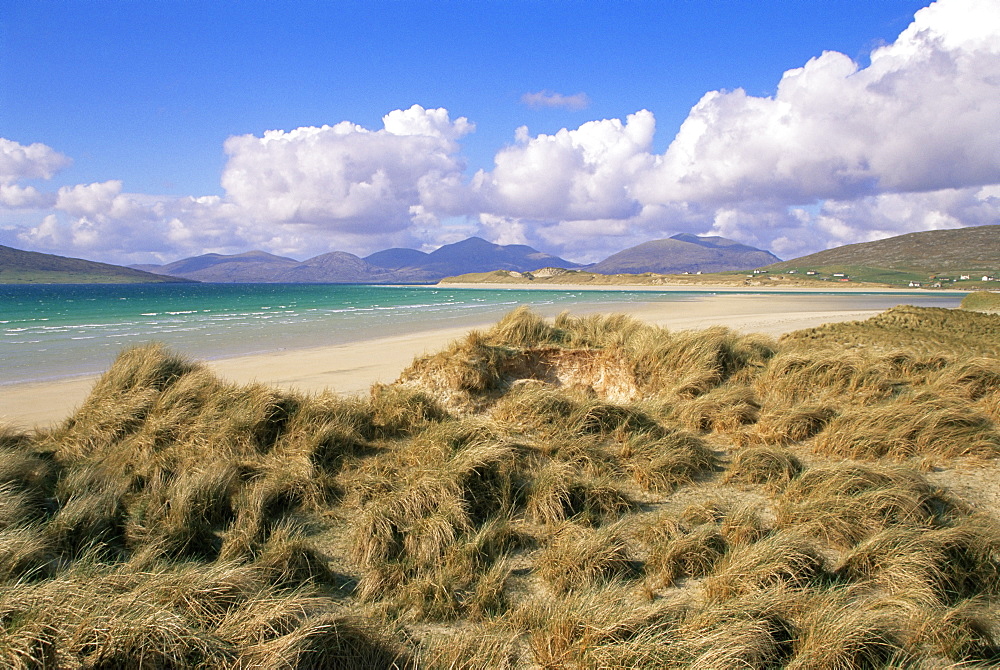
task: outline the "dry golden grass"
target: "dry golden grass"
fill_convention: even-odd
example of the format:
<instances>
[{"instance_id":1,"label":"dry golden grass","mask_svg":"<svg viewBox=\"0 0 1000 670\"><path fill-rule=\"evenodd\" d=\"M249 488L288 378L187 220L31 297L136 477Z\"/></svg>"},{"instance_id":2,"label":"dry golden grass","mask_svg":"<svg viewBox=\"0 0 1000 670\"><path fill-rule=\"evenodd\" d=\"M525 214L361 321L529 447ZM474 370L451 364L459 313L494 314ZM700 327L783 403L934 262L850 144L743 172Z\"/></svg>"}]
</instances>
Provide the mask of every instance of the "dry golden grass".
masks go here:
<instances>
[{"instance_id":1,"label":"dry golden grass","mask_svg":"<svg viewBox=\"0 0 1000 670\"><path fill-rule=\"evenodd\" d=\"M865 321L829 324L788 334L781 338L781 343L803 351L819 347L858 348L888 352L901 349L916 357L942 353L960 356L985 356L995 359L1000 358L1000 315L948 309L898 306Z\"/></svg>"},{"instance_id":2,"label":"dry golden grass","mask_svg":"<svg viewBox=\"0 0 1000 670\"><path fill-rule=\"evenodd\" d=\"M990 291L977 291L966 295L961 304L962 309L978 311L995 312L1000 308L1000 294Z\"/></svg>"},{"instance_id":3,"label":"dry golden grass","mask_svg":"<svg viewBox=\"0 0 1000 670\"><path fill-rule=\"evenodd\" d=\"M155 346L124 352L77 413L53 429L26 434L0 427L0 665L7 667L116 667L741 668L990 667L1000 661L1000 524L913 468L956 463L995 468L1000 410L999 316L900 307L868 322L795 333L779 342L720 329L676 334L620 316L559 317L551 323L524 309L414 365L393 385L375 385L365 397L312 396L220 382L203 367Z\"/></svg>"}]
</instances>

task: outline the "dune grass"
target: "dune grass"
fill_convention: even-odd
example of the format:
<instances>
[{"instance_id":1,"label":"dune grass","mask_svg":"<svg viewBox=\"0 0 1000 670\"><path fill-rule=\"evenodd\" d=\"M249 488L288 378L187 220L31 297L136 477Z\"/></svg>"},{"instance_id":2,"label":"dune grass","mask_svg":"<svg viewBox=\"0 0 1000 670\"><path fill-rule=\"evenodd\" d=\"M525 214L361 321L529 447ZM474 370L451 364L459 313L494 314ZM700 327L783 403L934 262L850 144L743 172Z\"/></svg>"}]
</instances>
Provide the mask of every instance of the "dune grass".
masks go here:
<instances>
[{"instance_id":1,"label":"dune grass","mask_svg":"<svg viewBox=\"0 0 1000 670\"><path fill-rule=\"evenodd\" d=\"M123 352L76 413L54 429L26 433L0 428L0 662L4 667L291 668L513 668L528 667L737 668L988 667L1000 662L1000 526L993 515L933 483L926 471L962 462L995 469L1000 371L995 353L1000 316L900 307L870 321L794 334L779 342L720 329L677 334L620 316L559 317L549 322L524 309L412 365L395 385L375 385L367 396L306 395L220 381L200 365L155 345Z\"/></svg>"},{"instance_id":2,"label":"dune grass","mask_svg":"<svg viewBox=\"0 0 1000 670\"><path fill-rule=\"evenodd\" d=\"M978 291L967 294L961 303L961 308L966 310L990 312L995 312L1000 309L1000 294L990 291Z\"/></svg>"}]
</instances>

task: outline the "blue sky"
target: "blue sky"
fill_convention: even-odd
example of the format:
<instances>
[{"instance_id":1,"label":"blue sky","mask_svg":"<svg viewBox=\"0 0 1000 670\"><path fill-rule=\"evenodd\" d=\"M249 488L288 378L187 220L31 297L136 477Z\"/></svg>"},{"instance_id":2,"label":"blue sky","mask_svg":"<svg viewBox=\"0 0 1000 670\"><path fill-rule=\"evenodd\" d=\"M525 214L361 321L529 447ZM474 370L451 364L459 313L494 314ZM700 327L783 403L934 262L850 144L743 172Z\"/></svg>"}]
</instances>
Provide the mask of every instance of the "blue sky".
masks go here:
<instances>
[{"instance_id":1,"label":"blue sky","mask_svg":"<svg viewBox=\"0 0 1000 670\"><path fill-rule=\"evenodd\" d=\"M928 3L906 0L816 2L719 0L659 1L351 2L5 1L0 12L0 136L6 140L7 168L0 160L0 244L117 262L165 261L210 250L226 253L258 248L299 257L340 249L362 254L395 245L429 249L474 233L501 242L522 242L578 260L593 260L639 242L679 232L725 235L791 256L829 246L924 229L997 222L998 131L984 121L1000 104L989 70L996 71L1000 21L991 0L942 0L913 18ZM927 119L954 118L973 103L986 107L971 119L961 113L927 150ZM779 94L783 73L803 68L794 90ZM942 58L957 70L925 76ZM887 51L877 67L871 67L871 53ZM285 131L281 138L263 141L265 131ZM392 130L382 120L398 109Z\"/></svg>"}]
</instances>

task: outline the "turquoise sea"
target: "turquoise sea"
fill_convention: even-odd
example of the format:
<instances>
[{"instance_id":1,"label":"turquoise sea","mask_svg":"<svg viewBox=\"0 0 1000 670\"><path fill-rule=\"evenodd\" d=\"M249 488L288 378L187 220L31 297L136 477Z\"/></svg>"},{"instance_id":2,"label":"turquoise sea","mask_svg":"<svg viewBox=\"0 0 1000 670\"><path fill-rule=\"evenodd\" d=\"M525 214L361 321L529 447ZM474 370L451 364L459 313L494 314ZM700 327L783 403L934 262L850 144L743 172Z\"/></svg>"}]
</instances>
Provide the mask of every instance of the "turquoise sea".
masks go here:
<instances>
[{"instance_id":1,"label":"turquoise sea","mask_svg":"<svg viewBox=\"0 0 1000 670\"><path fill-rule=\"evenodd\" d=\"M0 384L47 380L104 371L122 348L157 340L192 358L202 359L343 343L434 328L472 326L494 320L520 304L530 304L546 315L568 310L614 309L613 304L694 300L712 293L703 291L678 292L485 289L457 289L434 286L395 287L385 286L297 284L134 284L126 285L0 285ZM955 307L962 296L903 293L851 295L849 299L861 309L880 309L902 303Z\"/></svg>"}]
</instances>

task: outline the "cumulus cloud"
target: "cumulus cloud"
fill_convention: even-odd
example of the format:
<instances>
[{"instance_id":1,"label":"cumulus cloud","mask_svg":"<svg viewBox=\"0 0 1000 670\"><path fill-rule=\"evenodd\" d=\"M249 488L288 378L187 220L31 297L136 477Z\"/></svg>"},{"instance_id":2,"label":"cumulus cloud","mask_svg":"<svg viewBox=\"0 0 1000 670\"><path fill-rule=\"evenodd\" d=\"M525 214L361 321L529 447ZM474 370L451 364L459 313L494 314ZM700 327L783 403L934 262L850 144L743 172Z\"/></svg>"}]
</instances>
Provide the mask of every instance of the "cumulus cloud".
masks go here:
<instances>
[{"instance_id":1,"label":"cumulus cloud","mask_svg":"<svg viewBox=\"0 0 1000 670\"><path fill-rule=\"evenodd\" d=\"M694 107L655 170L646 175L638 191L649 202L690 201L728 203L753 200L806 203L819 199L847 199L889 192L917 192L1000 182L1000 124L1000 79L1000 5L990 0L944 0L921 10L895 43L873 51L870 66L862 69L843 53L827 52L784 74L773 97L752 97L742 90L709 92Z\"/></svg>"},{"instance_id":2,"label":"cumulus cloud","mask_svg":"<svg viewBox=\"0 0 1000 670\"><path fill-rule=\"evenodd\" d=\"M475 128L464 116L452 121L445 109L427 109L415 104L410 109L393 111L383 118L384 129L372 131L346 121L333 126L303 127L288 131L267 131L260 137L249 135L230 137L224 145L229 158L222 175L222 184L233 203L272 223L314 225L345 233L384 233L402 230L411 224L410 207L421 205L446 209L449 205L463 202L460 175L464 168L456 140Z\"/></svg>"},{"instance_id":3,"label":"cumulus cloud","mask_svg":"<svg viewBox=\"0 0 1000 670\"><path fill-rule=\"evenodd\" d=\"M573 110L581 110L587 108L590 103L590 99L586 94L582 92L571 95L566 95L546 90L530 93L526 93L521 96L521 102L530 108L534 109L545 108L563 108Z\"/></svg>"},{"instance_id":4,"label":"cumulus cloud","mask_svg":"<svg viewBox=\"0 0 1000 670\"><path fill-rule=\"evenodd\" d=\"M52 197L41 192L33 186L25 186L15 183L26 179L48 179L71 162L68 157L41 143L26 145L4 138L0 138L0 208L15 209L32 209L50 206L53 201Z\"/></svg>"},{"instance_id":5,"label":"cumulus cloud","mask_svg":"<svg viewBox=\"0 0 1000 670\"><path fill-rule=\"evenodd\" d=\"M588 218L628 218L638 212L639 204L632 195L632 185L638 176L652 165L652 157L649 153L655 128L655 119L651 112L643 110L627 117L625 124L616 118L589 122L574 130L563 129L552 135L542 134L531 138L526 127L517 129L515 144L500 151L495 158L495 167L490 173L480 172L474 177L474 185L485 200L484 205L491 214L552 220Z\"/></svg>"},{"instance_id":6,"label":"cumulus cloud","mask_svg":"<svg viewBox=\"0 0 1000 670\"><path fill-rule=\"evenodd\" d=\"M25 187L15 184L0 184L0 208L17 209L36 209L50 206L53 201L51 195L43 193L31 186Z\"/></svg>"},{"instance_id":7,"label":"cumulus cloud","mask_svg":"<svg viewBox=\"0 0 1000 670\"><path fill-rule=\"evenodd\" d=\"M209 252L236 253L252 248L274 247L281 241L268 229L242 219L243 211L218 197L153 198L136 194L121 193L119 181L60 188L57 207L36 225L25 228L17 234L17 241L33 249L58 252L121 263L166 262L185 256Z\"/></svg>"},{"instance_id":8,"label":"cumulus cloud","mask_svg":"<svg viewBox=\"0 0 1000 670\"><path fill-rule=\"evenodd\" d=\"M42 143L35 143L28 145L22 145L17 142L0 137L0 183L9 184L19 180L36 178L49 179L57 172L70 164L69 158Z\"/></svg>"}]
</instances>

